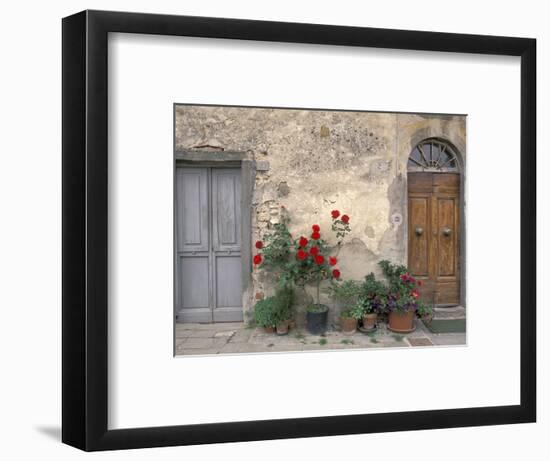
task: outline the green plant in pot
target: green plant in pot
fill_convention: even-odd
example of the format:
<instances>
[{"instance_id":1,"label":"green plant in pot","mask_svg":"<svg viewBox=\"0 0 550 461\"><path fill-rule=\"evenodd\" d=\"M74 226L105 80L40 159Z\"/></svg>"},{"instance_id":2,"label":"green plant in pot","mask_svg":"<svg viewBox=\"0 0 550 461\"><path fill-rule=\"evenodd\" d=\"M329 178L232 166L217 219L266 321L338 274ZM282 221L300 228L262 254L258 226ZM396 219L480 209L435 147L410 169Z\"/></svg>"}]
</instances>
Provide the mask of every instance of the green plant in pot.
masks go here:
<instances>
[{"instance_id":1,"label":"green plant in pot","mask_svg":"<svg viewBox=\"0 0 550 461\"><path fill-rule=\"evenodd\" d=\"M422 313L428 307L419 299L420 295L419 287L421 286L421 281L415 279L409 272L405 266L393 264L386 260L384 260L379 263L389 284L389 290L386 307L389 313L388 318L388 328L392 331L398 333L409 333L415 330L415 325L414 320L419 308Z\"/></svg>"},{"instance_id":2,"label":"green plant in pot","mask_svg":"<svg viewBox=\"0 0 550 461\"><path fill-rule=\"evenodd\" d=\"M376 326L379 313L382 313L385 309L387 305L388 290L384 283L376 279L374 274L372 272L366 276L362 285L361 302L363 306L362 325L364 330L373 330Z\"/></svg>"},{"instance_id":3,"label":"green plant in pot","mask_svg":"<svg viewBox=\"0 0 550 461\"><path fill-rule=\"evenodd\" d=\"M357 319L362 318L353 315L353 312L357 313L357 303L362 291L362 284L355 280L349 280L341 281L333 279L329 287L325 290L334 301L342 306L342 309L338 317L339 323L343 332L347 334L352 334L356 331L357 325Z\"/></svg>"},{"instance_id":4,"label":"green plant in pot","mask_svg":"<svg viewBox=\"0 0 550 461\"><path fill-rule=\"evenodd\" d=\"M288 334L289 325L292 318L292 305L293 289L287 286L278 287L274 296L270 296L256 303L254 312L256 325L263 328L268 332L272 333L276 330L279 335Z\"/></svg>"}]
</instances>

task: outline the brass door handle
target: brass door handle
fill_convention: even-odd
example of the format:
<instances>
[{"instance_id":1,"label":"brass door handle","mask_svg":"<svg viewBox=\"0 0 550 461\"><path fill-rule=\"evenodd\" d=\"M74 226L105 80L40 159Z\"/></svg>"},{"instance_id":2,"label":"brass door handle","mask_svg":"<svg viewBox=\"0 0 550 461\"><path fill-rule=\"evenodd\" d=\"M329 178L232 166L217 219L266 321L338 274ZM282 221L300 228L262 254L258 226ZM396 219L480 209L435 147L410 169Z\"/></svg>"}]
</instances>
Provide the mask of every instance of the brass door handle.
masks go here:
<instances>
[{"instance_id":1,"label":"brass door handle","mask_svg":"<svg viewBox=\"0 0 550 461\"><path fill-rule=\"evenodd\" d=\"M417 236L421 236L422 235L424 231L422 227L418 226L415 229L415 233Z\"/></svg>"},{"instance_id":2,"label":"brass door handle","mask_svg":"<svg viewBox=\"0 0 550 461\"><path fill-rule=\"evenodd\" d=\"M443 235L447 237L451 235L452 231L453 230L448 227L447 227L442 230L443 234Z\"/></svg>"}]
</instances>

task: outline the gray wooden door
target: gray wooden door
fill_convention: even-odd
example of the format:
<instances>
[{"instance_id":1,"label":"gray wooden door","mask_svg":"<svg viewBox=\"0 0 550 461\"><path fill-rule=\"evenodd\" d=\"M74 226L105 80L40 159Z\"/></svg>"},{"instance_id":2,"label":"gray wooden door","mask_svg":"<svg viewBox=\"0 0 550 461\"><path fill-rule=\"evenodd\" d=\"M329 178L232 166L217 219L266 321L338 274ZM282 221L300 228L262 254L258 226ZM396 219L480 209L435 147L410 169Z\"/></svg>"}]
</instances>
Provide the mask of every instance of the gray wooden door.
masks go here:
<instances>
[{"instance_id":1,"label":"gray wooden door","mask_svg":"<svg viewBox=\"0 0 550 461\"><path fill-rule=\"evenodd\" d=\"M176 313L178 322L199 322L203 323L235 321L242 321L241 246L241 192L240 169L230 168L220 168L178 167L176 174L177 187L176 208Z\"/></svg>"}]
</instances>

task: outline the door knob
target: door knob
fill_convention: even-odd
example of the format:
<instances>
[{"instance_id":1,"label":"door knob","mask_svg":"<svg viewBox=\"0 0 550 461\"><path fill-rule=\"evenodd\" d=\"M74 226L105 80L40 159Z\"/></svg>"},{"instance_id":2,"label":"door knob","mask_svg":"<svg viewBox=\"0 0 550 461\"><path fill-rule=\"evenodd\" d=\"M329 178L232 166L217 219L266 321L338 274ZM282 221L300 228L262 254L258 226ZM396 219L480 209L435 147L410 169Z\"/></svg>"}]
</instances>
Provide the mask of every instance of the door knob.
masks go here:
<instances>
[{"instance_id":1,"label":"door knob","mask_svg":"<svg viewBox=\"0 0 550 461\"><path fill-rule=\"evenodd\" d=\"M422 235L424 231L422 227L418 226L415 229L415 233L417 236L421 236Z\"/></svg>"},{"instance_id":2,"label":"door knob","mask_svg":"<svg viewBox=\"0 0 550 461\"><path fill-rule=\"evenodd\" d=\"M453 230L448 227L447 227L442 230L443 234L443 235L447 237L451 235L452 231Z\"/></svg>"}]
</instances>

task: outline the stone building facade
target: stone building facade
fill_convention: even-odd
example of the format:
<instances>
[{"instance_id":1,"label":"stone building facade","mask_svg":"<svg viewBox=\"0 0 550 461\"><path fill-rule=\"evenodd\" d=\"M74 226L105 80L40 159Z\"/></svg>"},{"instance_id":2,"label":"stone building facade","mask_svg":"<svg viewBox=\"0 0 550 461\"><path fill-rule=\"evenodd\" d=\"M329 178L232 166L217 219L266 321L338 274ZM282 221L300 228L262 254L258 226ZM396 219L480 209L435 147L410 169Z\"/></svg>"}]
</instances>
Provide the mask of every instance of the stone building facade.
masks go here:
<instances>
[{"instance_id":1,"label":"stone building facade","mask_svg":"<svg viewBox=\"0 0 550 461\"><path fill-rule=\"evenodd\" d=\"M229 164L244 168L242 204L245 221L242 228L242 307L246 321L256 300L270 293L271 285L262 272L252 268L251 257L254 253L253 243L262 237L279 220L282 208L287 210L291 219L290 230L296 236L308 233L313 223L319 224L327 237L331 223L330 210L337 209L350 216L351 231L339 253L339 265L344 279L361 279L369 272L379 273L377 262L386 259L408 265L408 202L407 181L409 158L415 146L426 140L435 139L448 144L457 155L462 191L464 187L466 144L466 116L367 112L175 105L175 149L176 165L201 164ZM460 266L464 267L464 231L461 232ZM461 196L461 227L464 227L464 200ZM465 288L462 274L461 301Z\"/></svg>"}]
</instances>

